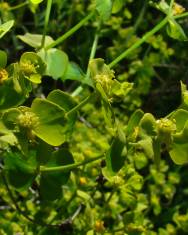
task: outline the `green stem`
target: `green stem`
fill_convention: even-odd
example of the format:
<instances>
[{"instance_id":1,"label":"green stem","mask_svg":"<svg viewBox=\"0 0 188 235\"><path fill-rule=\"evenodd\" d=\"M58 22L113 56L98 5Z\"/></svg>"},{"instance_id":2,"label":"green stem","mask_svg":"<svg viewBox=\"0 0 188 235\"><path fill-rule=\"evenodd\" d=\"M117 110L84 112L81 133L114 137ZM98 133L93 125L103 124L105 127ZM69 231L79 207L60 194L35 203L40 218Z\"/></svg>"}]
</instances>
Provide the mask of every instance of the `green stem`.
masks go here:
<instances>
[{"instance_id":1,"label":"green stem","mask_svg":"<svg viewBox=\"0 0 188 235\"><path fill-rule=\"evenodd\" d=\"M80 86L75 89L71 95L73 97L74 97L80 94L83 90L83 88L81 84Z\"/></svg>"},{"instance_id":2,"label":"green stem","mask_svg":"<svg viewBox=\"0 0 188 235\"><path fill-rule=\"evenodd\" d=\"M12 202L18 213L19 213L26 219L32 223L36 225L39 225L43 227L49 226L52 227L58 227L55 225L48 224L41 222L43 221L35 220L36 219L29 217L31 216L28 216L27 212L22 210L19 205L18 206L17 200L14 196L9 186L5 176L3 172L1 172L2 179L7 191L10 198Z\"/></svg>"},{"instance_id":3,"label":"green stem","mask_svg":"<svg viewBox=\"0 0 188 235\"><path fill-rule=\"evenodd\" d=\"M93 11L82 20L67 32L61 36L56 40L52 43L46 47L44 48L47 50L56 46L61 43L66 39L76 32L76 31L84 25L88 20L92 18L95 12L96 11Z\"/></svg>"},{"instance_id":4,"label":"green stem","mask_svg":"<svg viewBox=\"0 0 188 235\"><path fill-rule=\"evenodd\" d=\"M96 33L94 39L91 50L89 58L89 62L90 62L90 60L94 59L96 53L99 37L99 28L98 28ZM82 85L77 88L76 89L71 95L73 97L74 97L81 93L83 89ZM85 80L88 80L90 75L89 67L88 65L87 70ZM87 64L89 65L89 63Z\"/></svg>"},{"instance_id":5,"label":"green stem","mask_svg":"<svg viewBox=\"0 0 188 235\"><path fill-rule=\"evenodd\" d=\"M10 11L16 10L27 5L28 3L28 1L21 3L15 6L10 7L9 6L8 11Z\"/></svg>"},{"instance_id":6,"label":"green stem","mask_svg":"<svg viewBox=\"0 0 188 235\"><path fill-rule=\"evenodd\" d=\"M64 171L69 171L74 169L80 166L83 166L92 162L105 158L105 157L106 156L102 155L94 158L88 159L84 161L72 164L61 166L54 167L50 167L40 166L40 172L49 172Z\"/></svg>"},{"instance_id":7,"label":"green stem","mask_svg":"<svg viewBox=\"0 0 188 235\"><path fill-rule=\"evenodd\" d=\"M184 12L184 13L177 15L174 16L175 19L178 19L183 18L188 16L188 12Z\"/></svg>"},{"instance_id":8,"label":"green stem","mask_svg":"<svg viewBox=\"0 0 188 235\"><path fill-rule=\"evenodd\" d=\"M82 108L87 102L88 104L89 99L92 97L93 93L92 93L83 100L76 106L65 114L66 118L67 117L71 115L79 110L80 110L81 106Z\"/></svg>"},{"instance_id":9,"label":"green stem","mask_svg":"<svg viewBox=\"0 0 188 235\"><path fill-rule=\"evenodd\" d=\"M169 16L172 15L173 15L172 12L173 7L175 0L171 0L169 10Z\"/></svg>"},{"instance_id":10,"label":"green stem","mask_svg":"<svg viewBox=\"0 0 188 235\"><path fill-rule=\"evenodd\" d=\"M141 45L150 37L160 30L161 28L165 26L168 21L168 17L165 18L150 31L145 34L145 35L129 48L125 51L119 56L109 64L110 69L111 68L113 67L123 59L133 52L136 49Z\"/></svg>"},{"instance_id":11,"label":"green stem","mask_svg":"<svg viewBox=\"0 0 188 235\"><path fill-rule=\"evenodd\" d=\"M41 48L43 48L45 44L45 38L47 30L49 20L51 9L52 4L52 0L48 0L47 3L47 5L45 17L44 28L43 35L41 43Z\"/></svg>"},{"instance_id":12,"label":"green stem","mask_svg":"<svg viewBox=\"0 0 188 235\"><path fill-rule=\"evenodd\" d=\"M131 34L132 37L132 34L136 32L139 26L142 22L144 17L144 15L146 11L148 3L148 0L145 0L143 6L137 19L134 25L133 30Z\"/></svg>"}]
</instances>

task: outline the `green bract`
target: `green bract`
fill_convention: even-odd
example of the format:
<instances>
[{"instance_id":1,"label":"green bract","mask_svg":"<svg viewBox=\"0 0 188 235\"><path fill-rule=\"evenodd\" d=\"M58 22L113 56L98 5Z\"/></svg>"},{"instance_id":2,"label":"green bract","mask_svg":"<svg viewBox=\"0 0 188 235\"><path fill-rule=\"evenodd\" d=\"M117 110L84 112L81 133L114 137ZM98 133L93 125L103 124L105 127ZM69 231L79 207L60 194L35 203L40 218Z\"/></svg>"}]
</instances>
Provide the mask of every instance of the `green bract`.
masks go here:
<instances>
[{"instance_id":1,"label":"green bract","mask_svg":"<svg viewBox=\"0 0 188 235\"><path fill-rule=\"evenodd\" d=\"M41 79L46 67L44 63L41 59L36 53L31 52L27 52L23 54L20 59L20 69L24 77L31 81L31 82L36 83L41 83Z\"/></svg>"},{"instance_id":2,"label":"green bract","mask_svg":"<svg viewBox=\"0 0 188 235\"><path fill-rule=\"evenodd\" d=\"M1 1L0 6L1 23L0 28L1 47L0 52L0 234L57 235L65 234L76 235L120 234L133 235L166 235L185 234L188 230L187 196L188 133L188 94L186 77L187 73L187 53L184 41L188 40L183 28L187 27L184 19L188 14L184 7L172 0L151 1L115 0L70 1L66 0L32 0L16 1ZM149 8L150 1L156 9ZM9 35L4 36L14 26ZM167 34L163 28L167 28Z\"/></svg>"},{"instance_id":3,"label":"green bract","mask_svg":"<svg viewBox=\"0 0 188 235\"><path fill-rule=\"evenodd\" d=\"M68 63L68 56L62 51L58 49L53 48L46 51L43 48L42 50L38 52L38 54L45 62L47 66L45 71L45 75L51 76L55 79L62 78L65 73L67 69Z\"/></svg>"}]
</instances>

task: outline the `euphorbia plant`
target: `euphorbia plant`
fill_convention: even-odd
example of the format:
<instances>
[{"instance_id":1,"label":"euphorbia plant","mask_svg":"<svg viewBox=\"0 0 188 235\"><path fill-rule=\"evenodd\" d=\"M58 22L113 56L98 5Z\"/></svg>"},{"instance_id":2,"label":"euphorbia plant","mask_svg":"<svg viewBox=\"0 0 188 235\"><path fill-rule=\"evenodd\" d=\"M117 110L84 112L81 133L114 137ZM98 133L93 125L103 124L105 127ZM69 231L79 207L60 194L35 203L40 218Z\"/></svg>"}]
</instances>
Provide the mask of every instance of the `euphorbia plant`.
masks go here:
<instances>
[{"instance_id":1,"label":"euphorbia plant","mask_svg":"<svg viewBox=\"0 0 188 235\"><path fill-rule=\"evenodd\" d=\"M62 186L66 184L70 176L70 172L92 162L106 161L106 166L102 168L102 174L110 183L121 184L115 177L127 163L127 157L136 152L141 151L149 158L153 158L159 168L161 153L164 149L168 151L173 161L178 164L188 163L188 144L187 140L188 118L188 111L187 90L185 85L181 83L182 103L179 107L167 116L157 120L152 114L138 110L134 112L127 123L121 124L115 114L113 108L113 102L120 101L133 89L133 84L128 82L119 82L116 78L115 73L112 69L122 60L131 54L136 49L162 28L167 26L167 32L172 38L185 41L187 37L177 20L188 15L181 6L170 0L169 4L162 0L159 4L152 3L165 14L164 19L137 41L128 49L107 65L102 57L95 59L95 54L97 47L98 39L103 22L109 18L113 4L117 4L118 1L95 1L91 12L81 21L66 33L55 40L46 34L51 9L52 1L48 0L45 18L44 31L42 35L26 33L25 35L18 35L19 39L33 47L36 51L23 53L19 61L7 66L7 57L5 51L0 51L0 128L0 145L3 158L2 172L3 180L14 202L14 198L11 193L10 185L18 192L25 190L36 184L41 200L54 201L62 198ZM75 124L78 118L78 114L82 107L93 99L98 99L101 104L106 125L111 129L111 141L110 148L101 155L78 162L75 162L73 155L68 147L71 137L74 133ZM70 62L67 53L55 47L73 34L89 20L95 17L100 22L94 40L86 75L75 62ZM32 100L31 105L25 105L34 87L41 83L43 76L49 76L55 80L60 79L64 81L68 79L79 81L81 85L71 94L58 89L53 90L44 98L36 98ZM0 26L2 36L14 25L12 20ZM76 98L87 86L92 92L80 102ZM98 222L95 230L102 233L104 228L102 223ZM33 4L38 4L43 1L28 1ZM25 216L24 212L16 205L17 209ZM60 228L63 224L54 224ZM33 222L37 221L26 215Z\"/></svg>"}]
</instances>

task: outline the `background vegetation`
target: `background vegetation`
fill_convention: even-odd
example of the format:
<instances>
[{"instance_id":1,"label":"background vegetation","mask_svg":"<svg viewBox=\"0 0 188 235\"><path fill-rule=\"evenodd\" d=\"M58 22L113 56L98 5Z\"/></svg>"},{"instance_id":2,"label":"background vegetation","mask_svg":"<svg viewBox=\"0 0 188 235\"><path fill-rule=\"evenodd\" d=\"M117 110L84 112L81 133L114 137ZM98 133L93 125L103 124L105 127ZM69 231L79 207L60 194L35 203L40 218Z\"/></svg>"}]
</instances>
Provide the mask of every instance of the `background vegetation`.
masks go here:
<instances>
[{"instance_id":1,"label":"background vegetation","mask_svg":"<svg viewBox=\"0 0 188 235\"><path fill-rule=\"evenodd\" d=\"M37 181L27 190L19 192L7 186L1 177L0 184L0 235L23 234L29 235L36 234L72 234L79 235L106 234L124 235L184 235L188 234L188 176L187 165L180 166L173 163L167 152L163 151L159 168L157 169L152 159L147 156L143 151L139 151L129 156L125 166L110 180L106 179L104 170L105 165L104 161L78 168L72 172L69 181L62 188L62 195L60 199L50 202L41 199ZM180 81L188 84L187 54L188 48L188 43L178 41L168 37L166 30L162 29L115 67L116 79L121 82L127 81L134 84L133 90L124 98L113 103L114 112L122 125L127 124L129 117L136 109L140 108L145 112L149 112L158 118L163 117L175 109L180 105L181 95ZM158 10L148 0L116 0L110 18L104 22L100 21L99 17L92 18L77 32L57 46L69 55L69 60L74 62L80 66L78 77L86 73L92 45L94 38L98 40L95 58L104 58L107 65L121 53L164 18L164 14ZM15 24L11 31L1 39L0 49L6 51L8 55L8 64L15 62L26 51L33 51L32 47L22 41L18 35L22 35L26 33L43 34L46 6L45 1L36 6L28 2L12 0L0 2L0 17L1 23L14 19ZM76 162L98 156L109 148L113 132L105 123L99 101L96 97L89 103L82 107L73 133L70 138L70 142L64 143L63 148L69 146ZM83 19L91 11L93 2L86 0L53 0L52 8L46 34L56 39ZM48 93L54 89L58 88L71 94L81 85L79 79L71 80L53 79L49 76L43 76L41 85L33 85L33 90L24 105L30 105L35 97L46 97ZM85 87L76 97L78 102L91 93L91 88ZM178 20L185 32L188 32L188 17ZM188 10L188 2L184 0L178 0L179 4Z\"/></svg>"}]
</instances>

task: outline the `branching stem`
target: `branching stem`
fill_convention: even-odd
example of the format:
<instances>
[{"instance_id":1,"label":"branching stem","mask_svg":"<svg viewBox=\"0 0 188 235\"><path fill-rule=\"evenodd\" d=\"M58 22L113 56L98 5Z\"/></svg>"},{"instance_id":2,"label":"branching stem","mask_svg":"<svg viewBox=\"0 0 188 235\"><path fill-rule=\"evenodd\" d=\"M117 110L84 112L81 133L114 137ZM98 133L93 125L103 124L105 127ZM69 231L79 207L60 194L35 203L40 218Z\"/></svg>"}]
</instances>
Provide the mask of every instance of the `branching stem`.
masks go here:
<instances>
[{"instance_id":1,"label":"branching stem","mask_svg":"<svg viewBox=\"0 0 188 235\"><path fill-rule=\"evenodd\" d=\"M74 169L80 166L83 166L95 161L105 158L105 156L104 155L100 155L100 156L93 158L85 160L81 162L76 163L67 165L54 167L50 167L40 166L40 172L49 172L64 171L69 171Z\"/></svg>"},{"instance_id":2,"label":"branching stem","mask_svg":"<svg viewBox=\"0 0 188 235\"><path fill-rule=\"evenodd\" d=\"M9 7L8 10L11 11L16 10L25 6L28 5L28 1L26 1L24 2L19 4L15 6Z\"/></svg>"},{"instance_id":3,"label":"branching stem","mask_svg":"<svg viewBox=\"0 0 188 235\"><path fill-rule=\"evenodd\" d=\"M49 20L51 9L52 4L52 0L48 0L47 3L46 12L45 17L44 28L43 35L41 43L41 48L43 48L45 44L45 38L47 30Z\"/></svg>"},{"instance_id":4,"label":"branching stem","mask_svg":"<svg viewBox=\"0 0 188 235\"><path fill-rule=\"evenodd\" d=\"M56 46L63 42L63 41L72 35L79 29L89 20L94 16L95 12L96 11L92 11L91 13L84 18L77 24L67 32L61 36L56 40L52 43L50 44L46 47L44 48L47 50Z\"/></svg>"}]
</instances>

